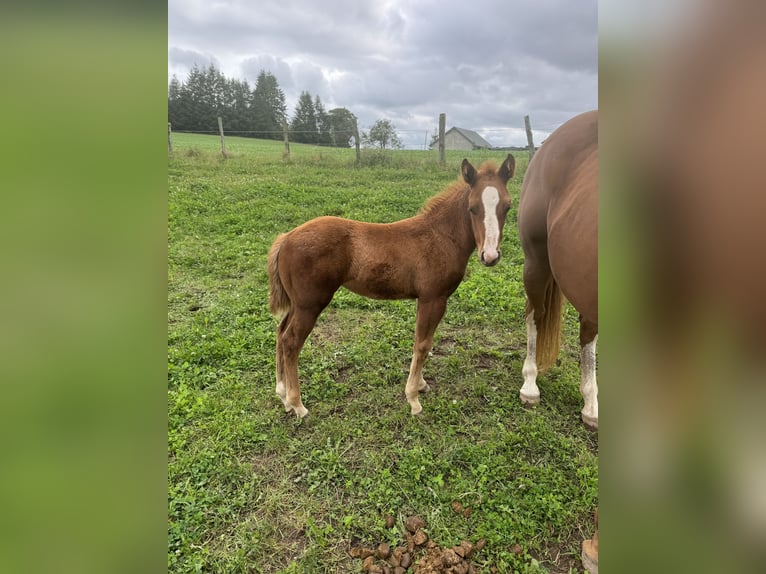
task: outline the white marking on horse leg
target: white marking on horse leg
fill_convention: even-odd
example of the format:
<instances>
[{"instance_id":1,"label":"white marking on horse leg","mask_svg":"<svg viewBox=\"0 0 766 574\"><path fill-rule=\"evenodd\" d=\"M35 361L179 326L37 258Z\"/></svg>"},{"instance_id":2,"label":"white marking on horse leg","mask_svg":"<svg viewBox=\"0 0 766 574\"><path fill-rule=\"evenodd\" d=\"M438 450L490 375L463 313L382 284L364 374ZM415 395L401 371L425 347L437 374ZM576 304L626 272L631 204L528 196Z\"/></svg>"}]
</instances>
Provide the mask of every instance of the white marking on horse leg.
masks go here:
<instances>
[{"instance_id":1,"label":"white marking on horse leg","mask_svg":"<svg viewBox=\"0 0 766 574\"><path fill-rule=\"evenodd\" d=\"M308 409L303 405L299 392L295 394L288 392L288 396L287 400L285 404L285 408L286 412L290 412L291 410L300 418L305 418L309 413Z\"/></svg>"},{"instance_id":2,"label":"white marking on horse leg","mask_svg":"<svg viewBox=\"0 0 766 574\"><path fill-rule=\"evenodd\" d=\"M407 400L411 407L411 414L416 415L423 411L418 397L421 384L425 382L422 377L422 371L423 361L416 349L413 354L410 370L405 389L405 393Z\"/></svg>"},{"instance_id":3,"label":"white marking on horse leg","mask_svg":"<svg viewBox=\"0 0 766 574\"><path fill-rule=\"evenodd\" d=\"M591 342L585 345L581 351L581 381L580 390L584 400L584 406L581 412L583 422L590 428L598 430L598 392L596 372L596 346L598 335Z\"/></svg>"},{"instance_id":4,"label":"white marking on horse leg","mask_svg":"<svg viewBox=\"0 0 766 574\"><path fill-rule=\"evenodd\" d=\"M499 194L497 189L492 186L487 186L482 193L482 200L484 208L484 217L485 237L482 249L485 262L492 263L498 259L499 255L498 251L500 235L499 224L496 207L499 202Z\"/></svg>"},{"instance_id":5,"label":"white marking on horse leg","mask_svg":"<svg viewBox=\"0 0 766 574\"><path fill-rule=\"evenodd\" d=\"M302 403L300 391L300 384L297 378L298 377L292 378L292 374L289 371L285 373L286 383L283 383L286 391L286 397L284 401L285 411L288 412L293 411L298 417L303 418L308 415L308 411Z\"/></svg>"},{"instance_id":6,"label":"white marking on horse leg","mask_svg":"<svg viewBox=\"0 0 766 574\"><path fill-rule=\"evenodd\" d=\"M540 402L540 392L536 382L538 371L536 363L536 342L537 334L536 325L534 319L534 313L530 312L526 317L527 337L527 352L522 371L524 379L524 383L520 391L520 399L524 405L534 406Z\"/></svg>"},{"instance_id":7,"label":"white marking on horse leg","mask_svg":"<svg viewBox=\"0 0 766 574\"><path fill-rule=\"evenodd\" d=\"M276 368L276 382L275 391L285 407L286 411L290 412L287 408L287 393L284 381L283 359L281 351L280 339L281 335L279 330L277 331L276 354L275 366Z\"/></svg>"},{"instance_id":8,"label":"white marking on horse leg","mask_svg":"<svg viewBox=\"0 0 766 574\"><path fill-rule=\"evenodd\" d=\"M283 381L277 379L275 391L281 400L284 405L287 406L287 394L285 386Z\"/></svg>"}]
</instances>

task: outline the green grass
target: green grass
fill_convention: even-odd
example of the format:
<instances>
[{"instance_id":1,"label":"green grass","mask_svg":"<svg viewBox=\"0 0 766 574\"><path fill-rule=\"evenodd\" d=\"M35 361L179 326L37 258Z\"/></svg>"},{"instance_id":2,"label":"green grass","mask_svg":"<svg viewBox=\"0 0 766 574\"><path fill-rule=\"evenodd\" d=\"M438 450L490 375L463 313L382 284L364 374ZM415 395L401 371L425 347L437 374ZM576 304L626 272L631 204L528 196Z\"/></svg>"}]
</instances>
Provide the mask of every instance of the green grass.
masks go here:
<instances>
[{"instance_id":1,"label":"green grass","mask_svg":"<svg viewBox=\"0 0 766 574\"><path fill-rule=\"evenodd\" d=\"M349 543L402 543L403 519L416 513L427 519L429 536L443 546L485 537L487 545L473 561L487 571L514 572L579 571L580 542L592 534L592 513L598 497L597 437L581 426L576 313L567 308L563 346L559 362L540 380L543 402L534 410L523 409L518 399L525 348L524 295L521 279L522 258L515 225L518 192L526 164L525 154L517 154L517 173L508 187L515 201L503 236L503 258L497 267L484 269L473 256L464 281L451 298L424 373L434 390L422 397L423 414L412 418L403 392L411 355L415 317L414 301L375 301L341 290L319 320L302 353L299 365L303 399L312 414L303 422L285 414L274 390L275 319L267 311L266 255L275 236L315 216L330 214L379 223L414 215L426 199L456 178L464 155L477 165L485 158L503 160L503 152L448 152L446 168L439 167L435 152L399 151L382 155L363 150L362 167L355 167L355 151L291 145L291 159L283 160L281 143L227 137L228 159L221 159L219 137L174 133L174 152L169 162L168 335L168 567L170 572L359 572L362 564L345 553ZM469 518L454 513L450 505L455 500L474 509ZM383 515L396 516L396 528L385 530Z\"/></svg>"}]
</instances>

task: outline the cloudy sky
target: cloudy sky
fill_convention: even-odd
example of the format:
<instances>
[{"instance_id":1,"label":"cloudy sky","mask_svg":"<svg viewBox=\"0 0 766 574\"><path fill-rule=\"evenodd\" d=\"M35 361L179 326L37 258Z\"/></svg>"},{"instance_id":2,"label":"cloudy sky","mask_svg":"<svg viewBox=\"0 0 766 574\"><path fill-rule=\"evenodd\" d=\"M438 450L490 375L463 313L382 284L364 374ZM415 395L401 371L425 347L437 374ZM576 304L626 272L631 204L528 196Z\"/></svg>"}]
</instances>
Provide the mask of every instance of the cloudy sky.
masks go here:
<instances>
[{"instance_id":1,"label":"cloudy sky","mask_svg":"<svg viewBox=\"0 0 766 574\"><path fill-rule=\"evenodd\" d=\"M245 79L253 86L261 69L273 73L285 94L290 117L302 90L320 98L326 109L345 107L358 117L360 130L368 129L379 118L392 120L406 148L421 149L438 129L438 115L445 112L447 129L454 126L476 130L494 146L525 145L524 115L529 114L537 144L555 128L575 114L597 107L597 0L255 0L168 0L168 76L184 81L192 65L206 66L212 63L229 78Z\"/></svg>"}]
</instances>

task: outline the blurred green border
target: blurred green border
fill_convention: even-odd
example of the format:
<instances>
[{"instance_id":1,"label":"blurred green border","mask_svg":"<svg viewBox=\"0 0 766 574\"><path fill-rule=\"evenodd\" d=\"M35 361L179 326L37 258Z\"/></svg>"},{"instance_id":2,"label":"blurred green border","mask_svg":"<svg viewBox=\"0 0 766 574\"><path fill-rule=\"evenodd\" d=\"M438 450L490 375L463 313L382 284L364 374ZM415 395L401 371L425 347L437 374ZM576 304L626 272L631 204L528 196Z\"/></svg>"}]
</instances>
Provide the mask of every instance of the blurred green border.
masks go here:
<instances>
[{"instance_id":1,"label":"blurred green border","mask_svg":"<svg viewBox=\"0 0 766 574\"><path fill-rule=\"evenodd\" d=\"M166 569L166 162L167 6L88 4L8 6L0 23L0 44L6 77L0 95L4 111L0 180L3 196L0 224L0 257L4 278L0 290L0 379L4 390L0 408L1 464L0 469L0 572L151 572Z\"/></svg>"}]
</instances>

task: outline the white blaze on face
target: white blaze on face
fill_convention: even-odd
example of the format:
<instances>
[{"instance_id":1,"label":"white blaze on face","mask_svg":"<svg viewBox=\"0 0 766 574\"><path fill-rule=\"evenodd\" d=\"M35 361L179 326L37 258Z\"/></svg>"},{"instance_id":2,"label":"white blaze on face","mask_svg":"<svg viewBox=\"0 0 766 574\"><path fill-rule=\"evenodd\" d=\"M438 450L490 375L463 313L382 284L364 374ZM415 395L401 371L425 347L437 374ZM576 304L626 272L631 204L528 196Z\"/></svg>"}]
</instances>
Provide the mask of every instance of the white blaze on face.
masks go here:
<instances>
[{"instance_id":1,"label":"white blaze on face","mask_svg":"<svg viewBox=\"0 0 766 574\"><path fill-rule=\"evenodd\" d=\"M484 208L484 216L485 238L483 248L484 260L488 262L494 262L499 256L498 247L500 236L500 231L496 208L499 202L499 194L497 189L492 186L487 186L482 193L482 200Z\"/></svg>"}]
</instances>

